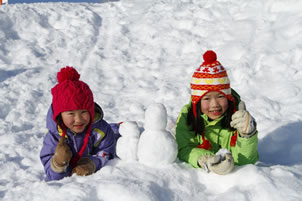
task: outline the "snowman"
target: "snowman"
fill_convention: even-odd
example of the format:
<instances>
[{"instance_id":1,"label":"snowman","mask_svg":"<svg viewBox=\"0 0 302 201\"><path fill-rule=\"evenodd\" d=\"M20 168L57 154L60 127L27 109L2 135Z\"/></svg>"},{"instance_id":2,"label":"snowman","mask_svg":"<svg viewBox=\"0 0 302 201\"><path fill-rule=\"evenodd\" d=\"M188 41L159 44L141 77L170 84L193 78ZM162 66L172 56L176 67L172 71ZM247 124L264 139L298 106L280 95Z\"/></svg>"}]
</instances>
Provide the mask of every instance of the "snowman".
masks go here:
<instances>
[{"instance_id":1,"label":"snowman","mask_svg":"<svg viewBox=\"0 0 302 201\"><path fill-rule=\"evenodd\" d=\"M137 153L139 162L148 165L153 166L171 164L176 160L177 154L177 145L175 139L170 132L166 130L167 124L167 112L165 106L162 104L156 103L149 106L145 112L144 132L141 134L138 145L138 151Z\"/></svg>"},{"instance_id":2,"label":"snowman","mask_svg":"<svg viewBox=\"0 0 302 201\"><path fill-rule=\"evenodd\" d=\"M137 161L137 150L140 133L139 127L135 121L125 121L120 125L119 130L121 137L118 139L116 147L116 154L121 160L128 161Z\"/></svg>"}]
</instances>

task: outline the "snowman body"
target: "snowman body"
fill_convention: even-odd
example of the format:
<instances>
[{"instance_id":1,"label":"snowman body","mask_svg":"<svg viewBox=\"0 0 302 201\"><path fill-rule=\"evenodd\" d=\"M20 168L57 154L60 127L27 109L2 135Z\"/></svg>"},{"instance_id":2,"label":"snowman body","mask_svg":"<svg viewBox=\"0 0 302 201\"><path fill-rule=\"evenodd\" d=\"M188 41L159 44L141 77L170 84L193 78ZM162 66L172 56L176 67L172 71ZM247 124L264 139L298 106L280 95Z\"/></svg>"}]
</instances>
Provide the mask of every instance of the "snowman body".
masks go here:
<instances>
[{"instance_id":1,"label":"snowman body","mask_svg":"<svg viewBox=\"0 0 302 201\"><path fill-rule=\"evenodd\" d=\"M145 126L144 124L145 131L141 134L138 145L138 150L137 154L139 162L148 165L153 166L170 164L174 162L177 156L177 146L174 138L171 133L166 130L167 122L167 112L165 107L161 104L151 104L147 109L145 113Z\"/></svg>"},{"instance_id":2,"label":"snowman body","mask_svg":"<svg viewBox=\"0 0 302 201\"><path fill-rule=\"evenodd\" d=\"M137 151L140 133L139 128L136 122L134 122L126 121L120 125L119 131L121 135L117 142L116 149L116 154L121 160L128 161L136 161L138 160L137 155Z\"/></svg>"}]
</instances>

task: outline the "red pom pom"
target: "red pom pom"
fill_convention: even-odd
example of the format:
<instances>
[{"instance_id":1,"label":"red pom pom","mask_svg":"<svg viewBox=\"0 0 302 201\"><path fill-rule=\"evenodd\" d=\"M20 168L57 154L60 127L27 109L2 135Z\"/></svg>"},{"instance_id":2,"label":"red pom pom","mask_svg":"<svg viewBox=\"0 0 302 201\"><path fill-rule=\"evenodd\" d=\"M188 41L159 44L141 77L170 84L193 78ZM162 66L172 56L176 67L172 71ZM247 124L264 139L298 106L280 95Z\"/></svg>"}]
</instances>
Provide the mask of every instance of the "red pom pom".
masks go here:
<instances>
[{"instance_id":1,"label":"red pom pom","mask_svg":"<svg viewBox=\"0 0 302 201\"><path fill-rule=\"evenodd\" d=\"M65 68L61 68L60 72L57 73L57 77L58 83L61 83L65 81L65 80L78 81L79 81L80 75L73 67L66 66Z\"/></svg>"},{"instance_id":2,"label":"red pom pom","mask_svg":"<svg viewBox=\"0 0 302 201\"><path fill-rule=\"evenodd\" d=\"M203 56L204 62L204 64L210 64L216 61L217 59L216 53L214 51L210 50L209 50L205 52Z\"/></svg>"}]
</instances>

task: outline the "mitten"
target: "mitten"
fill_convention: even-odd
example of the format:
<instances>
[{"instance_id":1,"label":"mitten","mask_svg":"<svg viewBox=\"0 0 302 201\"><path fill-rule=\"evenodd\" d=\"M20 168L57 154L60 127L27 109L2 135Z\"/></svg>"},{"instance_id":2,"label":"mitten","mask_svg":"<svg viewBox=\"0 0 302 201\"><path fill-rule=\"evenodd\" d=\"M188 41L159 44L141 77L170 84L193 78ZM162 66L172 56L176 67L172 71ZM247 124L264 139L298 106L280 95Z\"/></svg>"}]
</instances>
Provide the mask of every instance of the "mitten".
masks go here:
<instances>
[{"instance_id":1,"label":"mitten","mask_svg":"<svg viewBox=\"0 0 302 201\"><path fill-rule=\"evenodd\" d=\"M51 160L51 167L55 172L60 173L64 171L69 164L70 159L71 161L72 156L72 152L66 142L66 139L63 137L61 137L58 142L55 152Z\"/></svg>"},{"instance_id":2,"label":"mitten","mask_svg":"<svg viewBox=\"0 0 302 201\"><path fill-rule=\"evenodd\" d=\"M207 155L200 157L200 159L198 161L198 165L208 172L210 171L220 175L225 175L229 173L233 170L234 166L234 160L230 152L224 155L226 156L218 155Z\"/></svg>"},{"instance_id":3,"label":"mitten","mask_svg":"<svg viewBox=\"0 0 302 201\"><path fill-rule=\"evenodd\" d=\"M93 161L93 160L87 157L81 157L77 163L76 167L72 169L72 174L76 173L77 175L81 176L85 176L93 174L95 172L96 166Z\"/></svg>"},{"instance_id":4,"label":"mitten","mask_svg":"<svg viewBox=\"0 0 302 201\"><path fill-rule=\"evenodd\" d=\"M232 120L230 123L231 127L235 128L239 133L241 137L245 137L248 138L252 136L256 133L256 123L254 119L246 109L245 104L243 101L241 101L238 106L238 111L235 112L232 116Z\"/></svg>"}]
</instances>

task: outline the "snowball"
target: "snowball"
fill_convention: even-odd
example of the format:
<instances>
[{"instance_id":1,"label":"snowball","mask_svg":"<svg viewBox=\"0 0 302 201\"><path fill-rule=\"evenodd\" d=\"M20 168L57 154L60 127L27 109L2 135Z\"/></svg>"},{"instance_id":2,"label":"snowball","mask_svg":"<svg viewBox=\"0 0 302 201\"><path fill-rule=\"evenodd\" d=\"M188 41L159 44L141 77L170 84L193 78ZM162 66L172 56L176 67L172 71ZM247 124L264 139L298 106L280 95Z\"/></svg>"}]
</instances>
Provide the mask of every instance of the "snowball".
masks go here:
<instances>
[{"instance_id":1,"label":"snowball","mask_svg":"<svg viewBox=\"0 0 302 201\"><path fill-rule=\"evenodd\" d=\"M147 110L145 112L145 121L144 128L147 130L165 130L167 125L167 113L166 109L164 105L159 103L155 103L148 106Z\"/></svg>"},{"instance_id":2,"label":"snowball","mask_svg":"<svg viewBox=\"0 0 302 201\"><path fill-rule=\"evenodd\" d=\"M222 148L217 151L219 152L216 152L216 155L220 155L223 160L225 159L225 155L227 154L231 154L231 153L228 149L224 148Z\"/></svg>"},{"instance_id":3,"label":"snowball","mask_svg":"<svg viewBox=\"0 0 302 201\"><path fill-rule=\"evenodd\" d=\"M119 132L121 135L122 136L126 136L139 137L140 133L140 131L138 125L135 121L126 121L122 123L119 128Z\"/></svg>"},{"instance_id":4,"label":"snowball","mask_svg":"<svg viewBox=\"0 0 302 201\"><path fill-rule=\"evenodd\" d=\"M138 154L137 152L139 162L140 162L147 165L154 166L161 165L170 164L174 162L177 156L177 146L175 140L171 134L167 131L144 131L141 136L139 140L138 147Z\"/></svg>"},{"instance_id":5,"label":"snowball","mask_svg":"<svg viewBox=\"0 0 302 201\"><path fill-rule=\"evenodd\" d=\"M118 139L116 147L116 154L121 160L128 161L137 161L137 150L139 139L138 137L123 137L123 136Z\"/></svg>"}]
</instances>

